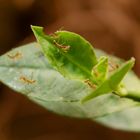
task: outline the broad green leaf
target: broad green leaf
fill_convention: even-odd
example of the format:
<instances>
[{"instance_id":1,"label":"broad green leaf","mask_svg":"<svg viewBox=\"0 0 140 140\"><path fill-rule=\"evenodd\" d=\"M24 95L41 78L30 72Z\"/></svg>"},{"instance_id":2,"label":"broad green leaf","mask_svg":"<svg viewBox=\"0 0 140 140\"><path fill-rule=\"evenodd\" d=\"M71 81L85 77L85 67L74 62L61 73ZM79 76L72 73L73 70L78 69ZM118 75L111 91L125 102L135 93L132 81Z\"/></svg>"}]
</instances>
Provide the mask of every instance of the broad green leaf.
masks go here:
<instances>
[{"instance_id":1,"label":"broad green leaf","mask_svg":"<svg viewBox=\"0 0 140 140\"><path fill-rule=\"evenodd\" d=\"M98 63L93 67L92 71L92 75L95 80L96 78L96 81L98 84L99 85L105 81L107 77L108 72L107 74L108 70L108 58L103 56L103 57L100 58Z\"/></svg>"},{"instance_id":2,"label":"broad green leaf","mask_svg":"<svg viewBox=\"0 0 140 140\"><path fill-rule=\"evenodd\" d=\"M44 34L43 29L42 27L32 26L32 29L37 39L37 40L41 46L45 55L48 59L52 66L57 70L63 75L71 79L77 79L84 80L89 79L93 82L95 82L94 78L92 78L91 73L92 69L95 64L97 64L97 59L94 52L92 45L87 41L79 35L71 32L65 31L59 31L55 32L53 36L49 36Z\"/></svg>"},{"instance_id":3,"label":"broad green leaf","mask_svg":"<svg viewBox=\"0 0 140 140\"><path fill-rule=\"evenodd\" d=\"M109 114L106 115L98 118L96 118L96 121L108 126L111 127L113 126L115 129L118 129L130 131L140 132L140 106L134 106L136 107L128 108L126 109L121 111ZM95 120L94 118L93 120Z\"/></svg>"},{"instance_id":4,"label":"broad green leaf","mask_svg":"<svg viewBox=\"0 0 140 140\"><path fill-rule=\"evenodd\" d=\"M132 100L134 99L124 98L119 96L111 93L104 95L99 96L83 104L81 104L80 100L93 90L82 82L77 80L72 80L65 78L58 72L50 66L47 59L44 56L41 49L37 43L32 43L15 49L11 51L0 57L0 81L8 86L14 90L26 96L31 100L49 110L59 114L73 117L84 118L88 118L102 123L108 126L121 129L135 131L140 131L140 128L138 116L140 116L139 102ZM131 93L139 93L140 89L140 81L132 71L127 74L123 80L123 82L127 90ZM112 60L117 61L119 64L121 60L115 57L109 56L101 51L96 49L95 51L97 55L98 59L102 56L107 56ZM131 127L128 127L128 125L127 119ZM133 112L134 116L132 117ZM127 112L126 114L123 112Z\"/></svg>"},{"instance_id":5,"label":"broad green leaf","mask_svg":"<svg viewBox=\"0 0 140 140\"><path fill-rule=\"evenodd\" d=\"M88 96L84 97L84 99L82 99L82 102L85 102L100 95L108 93L115 91L113 90L116 89L116 94L117 94L121 96L126 96L127 94L127 90L124 94L124 92L122 92L123 88L124 87L119 87L122 85L119 86L120 83L126 74L133 66L135 61L133 57L132 59L123 64L120 68L119 68L106 80L98 87L97 88L96 90L91 92ZM122 90L120 89L121 88L122 88Z\"/></svg>"}]
</instances>

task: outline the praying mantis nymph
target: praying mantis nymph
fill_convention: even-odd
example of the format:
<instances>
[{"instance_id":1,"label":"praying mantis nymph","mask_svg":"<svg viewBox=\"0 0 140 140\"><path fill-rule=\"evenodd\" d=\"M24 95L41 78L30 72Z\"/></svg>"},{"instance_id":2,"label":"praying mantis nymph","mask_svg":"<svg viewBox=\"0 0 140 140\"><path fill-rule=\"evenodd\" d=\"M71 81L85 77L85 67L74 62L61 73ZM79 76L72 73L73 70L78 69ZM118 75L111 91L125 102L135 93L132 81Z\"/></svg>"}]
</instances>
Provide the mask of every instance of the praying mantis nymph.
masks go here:
<instances>
[{"instance_id":1,"label":"praying mantis nymph","mask_svg":"<svg viewBox=\"0 0 140 140\"><path fill-rule=\"evenodd\" d=\"M31 77L30 79L26 76L22 76L24 75L20 76L20 78L19 79L23 82L27 84L33 84L37 81L35 79L34 81Z\"/></svg>"},{"instance_id":2,"label":"praying mantis nymph","mask_svg":"<svg viewBox=\"0 0 140 140\"><path fill-rule=\"evenodd\" d=\"M83 82L86 83L90 88L95 89L97 88L97 85L92 83L92 81L91 83L89 79L87 79Z\"/></svg>"},{"instance_id":3,"label":"praying mantis nymph","mask_svg":"<svg viewBox=\"0 0 140 140\"><path fill-rule=\"evenodd\" d=\"M119 68L119 64L115 64L117 63L110 61L108 62L109 66L109 72L111 72Z\"/></svg>"},{"instance_id":4,"label":"praying mantis nymph","mask_svg":"<svg viewBox=\"0 0 140 140\"><path fill-rule=\"evenodd\" d=\"M54 40L54 44L60 49L61 49L65 52L69 52L68 51L70 48L70 46L68 46L62 45L58 43Z\"/></svg>"},{"instance_id":5,"label":"praying mantis nymph","mask_svg":"<svg viewBox=\"0 0 140 140\"><path fill-rule=\"evenodd\" d=\"M14 60L22 58L22 53L18 52L14 53L16 54L7 54L7 55L9 58Z\"/></svg>"}]
</instances>

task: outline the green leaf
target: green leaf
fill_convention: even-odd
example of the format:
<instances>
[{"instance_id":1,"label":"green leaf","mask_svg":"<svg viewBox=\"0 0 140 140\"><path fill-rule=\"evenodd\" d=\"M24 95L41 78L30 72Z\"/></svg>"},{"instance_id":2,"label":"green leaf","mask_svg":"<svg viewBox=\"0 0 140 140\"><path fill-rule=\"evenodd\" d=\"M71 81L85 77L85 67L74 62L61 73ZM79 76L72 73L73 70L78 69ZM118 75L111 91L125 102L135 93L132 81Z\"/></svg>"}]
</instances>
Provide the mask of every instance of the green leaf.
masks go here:
<instances>
[{"instance_id":1,"label":"green leaf","mask_svg":"<svg viewBox=\"0 0 140 140\"><path fill-rule=\"evenodd\" d=\"M112 92L114 91L115 88L116 90L116 94L120 95L121 96L125 96L128 94L126 93L127 91L125 93L121 92L122 90L120 92L120 88L119 85L122 80L128 71L133 67L135 60L133 57L132 59L123 64L120 68L119 68L106 80L98 87L97 88L96 90L91 92L88 96L84 97L84 99L82 99L82 102L85 102L100 95Z\"/></svg>"},{"instance_id":2,"label":"green leaf","mask_svg":"<svg viewBox=\"0 0 140 140\"><path fill-rule=\"evenodd\" d=\"M140 131L140 126L138 116L140 116L139 102L133 100L128 98L123 98L117 95L110 93L103 95L97 97L83 104L81 104L80 100L93 90L82 82L77 80L72 80L65 78L58 72L48 63L48 59L45 58L41 50L41 49L37 43L32 43L15 49L11 51L0 57L0 81L8 86L14 90L26 96L31 100L49 110L59 114L73 117L84 118L88 118L99 122L111 127L121 129L135 131ZM140 81L132 71L127 74L123 80L123 82L126 88L130 93L135 92L139 93L140 89ZM112 56L109 56L105 53L101 51L96 49L95 51L97 55L98 59L102 56L108 56L110 61L110 59L120 63L121 60L116 58ZM128 121L131 127L128 127ZM132 116L133 112L135 114Z\"/></svg>"},{"instance_id":3,"label":"green leaf","mask_svg":"<svg viewBox=\"0 0 140 140\"><path fill-rule=\"evenodd\" d=\"M79 35L71 32L65 31L58 31L52 36L45 35L42 27L32 26L32 29L38 41L42 48L45 55L48 59L52 66L63 75L71 79L77 79L84 80L89 79L93 82L96 82L94 78L92 78L91 73L93 66L97 64L97 59L94 52L92 45L87 41Z\"/></svg>"},{"instance_id":4,"label":"green leaf","mask_svg":"<svg viewBox=\"0 0 140 140\"><path fill-rule=\"evenodd\" d=\"M116 129L118 129L130 131L140 132L140 106L136 106L134 107L128 108L124 110L117 112L113 113L97 118L96 117L96 121L103 124L104 125L108 125L109 127L113 127L112 126ZM93 120L95 120L94 118Z\"/></svg>"},{"instance_id":5,"label":"green leaf","mask_svg":"<svg viewBox=\"0 0 140 140\"><path fill-rule=\"evenodd\" d=\"M104 56L100 58L98 63L93 67L92 71L92 75L95 80L96 78L96 81L98 84L99 85L105 81L107 77L108 72L107 74L108 70L108 58Z\"/></svg>"}]
</instances>

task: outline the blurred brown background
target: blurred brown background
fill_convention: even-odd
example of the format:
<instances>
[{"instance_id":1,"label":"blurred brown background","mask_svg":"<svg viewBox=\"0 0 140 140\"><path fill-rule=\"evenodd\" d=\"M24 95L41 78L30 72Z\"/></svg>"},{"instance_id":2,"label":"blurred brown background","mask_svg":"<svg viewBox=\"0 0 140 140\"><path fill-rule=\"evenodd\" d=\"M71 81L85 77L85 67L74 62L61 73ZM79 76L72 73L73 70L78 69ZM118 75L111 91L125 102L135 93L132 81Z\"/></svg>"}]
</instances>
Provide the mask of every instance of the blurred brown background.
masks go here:
<instances>
[{"instance_id":1,"label":"blurred brown background","mask_svg":"<svg viewBox=\"0 0 140 140\"><path fill-rule=\"evenodd\" d=\"M67 30L73 31L79 33L95 45L93 47L101 48L112 54L119 56L125 59L135 56L137 60L135 71L140 77L140 72L139 68L140 64L140 54L139 56L140 48L140 0L72 0L68 1L64 0L0 0L0 54L2 54L14 47L34 40L30 27L31 24L36 25L40 25L46 27L46 31L50 33L62 27ZM80 140L91 139L98 140L102 139L107 140L140 140L140 133L133 133L123 132L106 128L98 124L92 122L62 117L49 112L31 102L24 97L12 91L4 86L0 85L0 140L71 140Z\"/></svg>"}]
</instances>

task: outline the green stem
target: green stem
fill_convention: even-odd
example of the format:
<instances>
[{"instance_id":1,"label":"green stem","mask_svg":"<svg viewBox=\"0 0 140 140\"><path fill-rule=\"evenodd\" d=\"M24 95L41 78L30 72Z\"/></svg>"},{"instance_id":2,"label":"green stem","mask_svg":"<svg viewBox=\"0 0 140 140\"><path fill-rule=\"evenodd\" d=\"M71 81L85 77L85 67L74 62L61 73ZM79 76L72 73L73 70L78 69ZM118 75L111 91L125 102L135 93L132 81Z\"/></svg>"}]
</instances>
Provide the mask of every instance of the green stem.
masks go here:
<instances>
[{"instance_id":1,"label":"green stem","mask_svg":"<svg viewBox=\"0 0 140 140\"><path fill-rule=\"evenodd\" d=\"M132 92L128 92L128 93L125 97L138 101L140 101L140 92L136 92L135 90L135 92L131 91Z\"/></svg>"},{"instance_id":2,"label":"green stem","mask_svg":"<svg viewBox=\"0 0 140 140\"><path fill-rule=\"evenodd\" d=\"M136 92L135 90L135 92L131 91L127 91L127 89L121 84L114 93L120 96L120 97L124 97L132 99L138 101L140 101L140 92Z\"/></svg>"}]
</instances>

